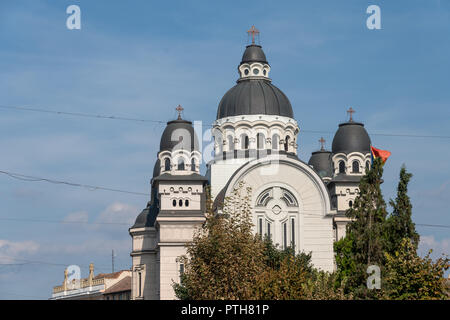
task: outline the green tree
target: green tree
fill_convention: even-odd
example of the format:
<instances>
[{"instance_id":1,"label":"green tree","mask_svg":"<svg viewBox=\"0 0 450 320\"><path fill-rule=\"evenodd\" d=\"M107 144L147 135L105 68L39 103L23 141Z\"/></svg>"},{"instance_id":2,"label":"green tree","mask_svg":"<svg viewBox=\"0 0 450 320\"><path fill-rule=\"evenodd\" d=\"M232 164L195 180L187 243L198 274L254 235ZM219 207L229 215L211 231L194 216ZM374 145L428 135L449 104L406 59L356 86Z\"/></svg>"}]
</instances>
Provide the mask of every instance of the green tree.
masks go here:
<instances>
[{"instance_id":1,"label":"green tree","mask_svg":"<svg viewBox=\"0 0 450 320\"><path fill-rule=\"evenodd\" d=\"M417 249L420 237L419 236L415 229L415 225L413 222L411 217L412 213L412 206L409 197L407 193L408 189L408 184L413 174L407 172L405 166L403 165L400 171L400 177L397 190L397 196L394 202L391 198L390 203L393 209L392 213L386 220L385 229L384 233L386 247L385 249L387 253L393 255L400 246L404 238L410 239L413 246Z\"/></svg>"},{"instance_id":2,"label":"green tree","mask_svg":"<svg viewBox=\"0 0 450 320\"><path fill-rule=\"evenodd\" d=\"M387 213L386 210L386 205L382 195L380 185L382 181L383 168L383 164L380 158L376 158L373 163L372 167L361 179L359 186L359 193L354 202L353 207L346 212L347 217L353 219L347 226L347 237L335 243L336 261L339 273L337 277L345 286L347 292L353 292L356 298L364 298L377 297L379 292L372 290L368 290L366 286L367 275L366 270L369 265L377 265L382 269L384 258L384 252L383 229Z\"/></svg>"},{"instance_id":3,"label":"green tree","mask_svg":"<svg viewBox=\"0 0 450 320\"><path fill-rule=\"evenodd\" d=\"M449 268L449 261L448 257L439 258L435 263L430 257L431 251L424 258L418 257L416 246L410 239L404 237L394 254L386 253L386 294L389 299L414 300L423 299L448 299L446 292L446 280L443 273Z\"/></svg>"},{"instance_id":4,"label":"green tree","mask_svg":"<svg viewBox=\"0 0 450 320\"><path fill-rule=\"evenodd\" d=\"M294 249L290 247L281 250L272 242L270 238L265 237L263 241L264 245L264 258L265 268L263 273L259 276L255 291L255 295L256 299L265 300L292 300L307 299L308 291L308 283L313 273L314 269L311 263L311 253L300 253L296 254Z\"/></svg>"},{"instance_id":5,"label":"green tree","mask_svg":"<svg viewBox=\"0 0 450 320\"><path fill-rule=\"evenodd\" d=\"M197 300L206 299L255 299L255 284L259 281L258 277L265 271L264 254L264 245L259 236L253 234L250 213L250 189L241 184L233 192L231 196L225 199L220 215L213 211L211 201L207 201L206 221L202 229L195 234L193 241L187 248L187 256L181 258L185 266L185 271L180 284L174 284L175 295L181 299L193 299Z\"/></svg>"}]
</instances>

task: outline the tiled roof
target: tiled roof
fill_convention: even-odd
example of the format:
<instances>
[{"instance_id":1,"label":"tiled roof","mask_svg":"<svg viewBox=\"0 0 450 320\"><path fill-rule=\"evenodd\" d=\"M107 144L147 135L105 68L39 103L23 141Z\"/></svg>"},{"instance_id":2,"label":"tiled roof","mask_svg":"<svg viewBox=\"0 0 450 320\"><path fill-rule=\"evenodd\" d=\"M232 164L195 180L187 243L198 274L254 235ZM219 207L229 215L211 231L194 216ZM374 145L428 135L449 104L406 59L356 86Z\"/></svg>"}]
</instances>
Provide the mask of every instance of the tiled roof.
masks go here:
<instances>
[{"instance_id":1,"label":"tiled roof","mask_svg":"<svg viewBox=\"0 0 450 320\"><path fill-rule=\"evenodd\" d=\"M121 274L122 273L130 270L123 270L112 273L101 273L95 276L94 279L104 278L113 279L118 278Z\"/></svg>"},{"instance_id":2,"label":"tiled roof","mask_svg":"<svg viewBox=\"0 0 450 320\"><path fill-rule=\"evenodd\" d=\"M131 291L131 276L127 276L109 288L105 290L104 294L107 294L120 292L127 291Z\"/></svg>"}]
</instances>

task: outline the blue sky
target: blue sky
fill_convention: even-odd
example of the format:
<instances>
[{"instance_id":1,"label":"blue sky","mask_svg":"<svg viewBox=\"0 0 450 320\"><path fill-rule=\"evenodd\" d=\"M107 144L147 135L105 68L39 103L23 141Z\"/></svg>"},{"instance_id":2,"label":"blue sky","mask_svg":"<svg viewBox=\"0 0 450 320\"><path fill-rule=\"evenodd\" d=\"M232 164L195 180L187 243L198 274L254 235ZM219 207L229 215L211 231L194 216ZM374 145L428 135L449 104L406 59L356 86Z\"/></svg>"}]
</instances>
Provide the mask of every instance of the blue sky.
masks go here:
<instances>
[{"instance_id":1,"label":"blue sky","mask_svg":"<svg viewBox=\"0 0 450 320\"><path fill-rule=\"evenodd\" d=\"M450 94L448 79L450 68L450 2L446 1L152 1L71 1L5 0L0 3L0 106L21 106L70 112L99 114L168 121L176 117L175 106L183 104L185 118L210 124L214 120L218 103L237 78L237 67L248 39L246 32L252 24L261 31L260 40L270 64L272 80L289 98L302 131L299 136L299 157L306 162L319 145L318 140L323 135L329 148L339 122L346 121L346 110L350 105L357 111L353 118L364 123L375 146L393 152L385 168L383 191L386 201L394 196L400 167L404 162L414 175L410 185L415 223L450 225L450 216L448 211L450 139ZM75 264L82 266L82 276L86 276L88 263L95 262L96 272L111 272L111 249L116 251L116 269L130 267L131 239L128 234L128 228L149 199L144 196L85 189L47 183L20 181L0 174L0 219L18 219L0 221L0 299L49 298L53 286L62 283L64 266ZM0 109L0 170L85 184L149 193L149 184L163 126L159 124L87 118ZM436 256L450 251L449 229L417 226L422 239L421 252L434 247ZM73 3L81 7L82 30L66 29L66 8ZM366 9L372 3L381 7L382 30L368 30ZM402 137L397 135L444 136L448 138ZM86 223L52 223L60 220Z\"/></svg>"}]
</instances>

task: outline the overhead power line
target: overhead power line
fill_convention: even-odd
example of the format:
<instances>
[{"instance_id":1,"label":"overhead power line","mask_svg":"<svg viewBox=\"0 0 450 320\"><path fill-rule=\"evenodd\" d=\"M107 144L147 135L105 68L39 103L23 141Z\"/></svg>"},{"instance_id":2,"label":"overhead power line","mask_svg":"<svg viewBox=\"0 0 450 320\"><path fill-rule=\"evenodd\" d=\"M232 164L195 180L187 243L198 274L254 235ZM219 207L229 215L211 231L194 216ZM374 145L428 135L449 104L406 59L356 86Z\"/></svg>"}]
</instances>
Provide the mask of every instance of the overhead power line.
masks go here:
<instances>
[{"instance_id":1,"label":"overhead power line","mask_svg":"<svg viewBox=\"0 0 450 320\"><path fill-rule=\"evenodd\" d=\"M44 178L26 175L20 173L16 173L4 171L0 171L0 174L4 174L15 179L31 182L35 182L42 181L54 184L61 184L70 186L75 187L79 187L88 189L92 191L100 190L123 193L132 194L136 195L149 196L149 194L145 193L131 191L111 188L107 187L89 185L76 183L72 182L55 180L47 178Z\"/></svg>"},{"instance_id":2,"label":"overhead power line","mask_svg":"<svg viewBox=\"0 0 450 320\"><path fill-rule=\"evenodd\" d=\"M15 110L28 111L44 113L60 115L72 116L81 117L101 119L118 120L128 121L143 122L148 122L152 123L165 124L167 121L146 119L132 118L119 116L94 114L82 113L68 112L51 110L35 108L30 107L26 107L10 106L0 105L0 108L5 109L11 109Z\"/></svg>"},{"instance_id":3,"label":"overhead power line","mask_svg":"<svg viewBox=\"0 0 450 320\"><path fill-rule=\"evenodd\" d=\"M72 224L77 224L98 225L126 225L130 226L130 223L120 222L98 222L78 221L54 220L31 219L8 218L1 218L0 216L0 221L13 221L28 222L47 223L51 223Z\"/></svg>"},{"instance_id":4,"label":"overhead power line","mask_svg":"<svg viewBox=\"0 0 450 320\"><path fill-rule=\"evenodd\" d=\"M164 124L168 121L147 119L142 119L134 117L127 117L111 115L92 114L86 113L68 112L37 108L32 107L18 106L12 106L0 105L0 109L6 109L22 111L27 111L51 114L67 116L81 117L97 119L118 120L145 123ZM404 134L382 133L370 133L370 135L375 136L401 137L414 138L429 138L450 139L450 135L426 135ZM334 134L335 132L323 130L311 130L303 129L299 132L302 133L327 134ZM213 127L212 125L208 125L202 124L202 127Z\"/></svg>"},{"instance_id":5,"label":"overhead power line","mask_svg":"<svg viewBox=\"0 0 450 320\"><path fill-rule=\"evenodd\" d=\"M444 225L428 224L416 224L418 223L414 224L418 226L431 227L446 228L450 228L450 225Z\"/></svg>"}]
</instances>

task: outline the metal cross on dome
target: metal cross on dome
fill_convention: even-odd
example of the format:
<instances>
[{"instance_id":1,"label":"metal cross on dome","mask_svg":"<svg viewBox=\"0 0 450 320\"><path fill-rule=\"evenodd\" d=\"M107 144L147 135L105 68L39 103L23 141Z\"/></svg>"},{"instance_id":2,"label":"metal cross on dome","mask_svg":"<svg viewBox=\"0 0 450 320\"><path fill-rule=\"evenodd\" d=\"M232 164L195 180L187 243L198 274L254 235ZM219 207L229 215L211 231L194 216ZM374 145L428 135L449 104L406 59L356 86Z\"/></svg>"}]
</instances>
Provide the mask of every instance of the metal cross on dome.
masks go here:
<instances>
[{"instance_id":1,"label":"metal cross on dome","mask_svg":"<svg viewBox=\"0 0 450 320\"><path fill-rule=\"evenodd\" d=\"M347 111L347 112L350 116L349 122L352 122L353 121L352 114L356 112L354 109L353 110L351 106Z\"/></svg>"},{"instance_id":2,"label":"metal cross on dome","mask_svg":"<svg viewBox=\"0 0 450 320\"><path fill-rule=\"evenodd\" d=\"M326 141L322 136L320 140L318 140L321 144L321 150L324 150L324 145Z\"/></svg>"},{"instance_id":3,"label":"metal cross on dome","mask_svg":"<svg viewBox=\"0 0 450 320\"><path fill-rule=\"evenodd\" d=\"M178 105L176 109L176 110L178 113L178 120L182 120L181 116L181 112L185 109L180 105Z\"/></svg>"},{"instance_id":4,"label":"metal cross on dome","mask_svg":"<svg viewBox=\"0 0 450 320\"><path fill-rule=\"evenodd\" d=\"M254 25L246 32L250 35L251 33L252 39L252 44L255 44L255 35L256 35L260 33L258 29L256 29Z\"/></svg>"}]
</instances>

